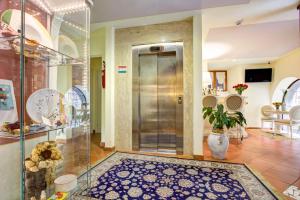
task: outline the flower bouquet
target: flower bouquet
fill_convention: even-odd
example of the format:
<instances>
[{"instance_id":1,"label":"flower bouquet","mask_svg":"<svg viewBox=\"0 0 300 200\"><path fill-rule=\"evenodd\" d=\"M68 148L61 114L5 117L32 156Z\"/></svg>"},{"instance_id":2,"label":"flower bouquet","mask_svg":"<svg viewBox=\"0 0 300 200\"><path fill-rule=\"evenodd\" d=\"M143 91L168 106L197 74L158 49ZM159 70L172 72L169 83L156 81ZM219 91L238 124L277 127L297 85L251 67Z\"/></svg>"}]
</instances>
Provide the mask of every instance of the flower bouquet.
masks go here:
<instances>
[{"instance_id":1,"label":"flower bouquet","mask_svg":"<svg viewBox=\"0 0 300 200\"><path fill-rule=\"evenodd\" d=\"M238 85L234 85L233 87L237 92L239 95L242 95L243 91L247 89L248 87L248 85L246 84L236 84Z\"/></svg>"},{"instance_id":2,"label":"flower bouquet","mask_svg":"<svg viewBox=\"0 0 300 200\"><path fill-rule=\"evenodd\" d=\"M62 152L59 150L55 141L48 141L44 142L38 143L32 151L30 157L26 158L25 162L26 174L25 172L26 179L25 186L28 199L33 198L31 197L39 198L42 191L46 189L46 187L51 185L54 181L56 174L55 175L56 168L63 160Z\"/></svg>"}]
</instances>

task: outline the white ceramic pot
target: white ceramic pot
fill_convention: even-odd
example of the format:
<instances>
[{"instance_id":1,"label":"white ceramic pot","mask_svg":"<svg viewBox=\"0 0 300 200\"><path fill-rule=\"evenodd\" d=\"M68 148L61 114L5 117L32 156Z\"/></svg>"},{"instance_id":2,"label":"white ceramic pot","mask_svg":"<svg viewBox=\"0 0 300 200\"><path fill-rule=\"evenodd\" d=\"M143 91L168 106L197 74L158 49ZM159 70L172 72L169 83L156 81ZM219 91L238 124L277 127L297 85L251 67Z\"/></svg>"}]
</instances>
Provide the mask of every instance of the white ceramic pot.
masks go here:
<instances>
[{"instance_id":1,"label":"white ceramic pot","mask_svg":"<svg viewBox=\"0 0 300 200\"><path fill-rule=\"evenodd\" d=\"M54 184L55 182L55 191L58 192L69 192L76 188L77 186L77 176L71 174L67 174L59 177L55 179Z\"/></svg>"},{"instance_id":2,"label":"white ceramic pot","mask_svg":"<svg viewBox=\"0 0 300 200\"><path fill-rule=\"evenodd\" d=\"M229 144L229 140L227 136L228 135L216 133L210 133L208 137L208 145L211 151L213 158L220 159L225 159L226 154L228 149Z\"/></svg>"}]
</instances>

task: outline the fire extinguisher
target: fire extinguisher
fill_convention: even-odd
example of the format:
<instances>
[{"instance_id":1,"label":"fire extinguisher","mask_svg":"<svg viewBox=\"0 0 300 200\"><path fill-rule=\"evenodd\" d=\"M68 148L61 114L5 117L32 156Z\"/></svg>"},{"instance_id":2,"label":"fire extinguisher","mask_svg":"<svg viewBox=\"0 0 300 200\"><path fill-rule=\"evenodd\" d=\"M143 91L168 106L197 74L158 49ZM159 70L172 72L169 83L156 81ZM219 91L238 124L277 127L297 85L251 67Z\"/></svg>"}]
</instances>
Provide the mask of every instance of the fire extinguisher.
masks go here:
<instances>
[{"instance_id":1,"label":"fire extinguisher","mask_svg":"<svg viewBox=\"0 0 300 200\"><path fill-rule=\"evenodd\" d=\"M101 72L102 84L102 88L105 89L105 70L106 64L105 66L105 61L103 61L102 69Z\"/></svg>"}]
</instances>

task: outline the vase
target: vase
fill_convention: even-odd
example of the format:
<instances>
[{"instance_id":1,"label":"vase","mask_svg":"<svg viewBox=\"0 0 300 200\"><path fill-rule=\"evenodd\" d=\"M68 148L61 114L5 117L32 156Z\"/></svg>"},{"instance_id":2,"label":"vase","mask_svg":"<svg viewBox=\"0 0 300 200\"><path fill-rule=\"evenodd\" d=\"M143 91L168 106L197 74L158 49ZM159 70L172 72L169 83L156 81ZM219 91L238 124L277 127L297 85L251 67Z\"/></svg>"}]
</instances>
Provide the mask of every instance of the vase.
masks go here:
<instances>
[{"instance_id":1,"label":"vase","mask_svg":"<svg viewBox=\"0 0 300 200\"><path fill-rule=\"evenodd\" d=\"M238 90L237 93L240 95L242 95L242 91Z\"/></svg>"},{"instance_id":2,"label":"vase","mask_svg":"<svg viewBox=\"0 0 300 200\"><path fill-rule=\"evenodd\" d=\"M46 173L46 169L40 169L40 170L36 172L26 171L25 174L25 185L26 195L27 199L31 199L33 196L35 199L39 199L42 191L46 189L47 186L45 178Z\"/></svg>"},{"instance_id":3,"label":"vase","mask_svg":"<svg viewBox=\"0 0 300 200\"><path fill-rule=\"evenodd\" d=\"M212 154L212 157L218 159L225 159L226 154L228 149L229 144L229 140L227 135L218 133L213 133L213 132L209 134L208 139L208 145L210 150Z\"/></svg>"},{"instance_id":4,"label":"vase","mask_svg":"<svg viewBox=\"0 0 300 200\"><path fill-rule=\"evenodd\" d=\"M56 178L56 167L52 166L54 167L50 167L46 169L45 180L47 184L47 186L51 186L54 182L54 181Z\"/></svg>"}]
</instances>

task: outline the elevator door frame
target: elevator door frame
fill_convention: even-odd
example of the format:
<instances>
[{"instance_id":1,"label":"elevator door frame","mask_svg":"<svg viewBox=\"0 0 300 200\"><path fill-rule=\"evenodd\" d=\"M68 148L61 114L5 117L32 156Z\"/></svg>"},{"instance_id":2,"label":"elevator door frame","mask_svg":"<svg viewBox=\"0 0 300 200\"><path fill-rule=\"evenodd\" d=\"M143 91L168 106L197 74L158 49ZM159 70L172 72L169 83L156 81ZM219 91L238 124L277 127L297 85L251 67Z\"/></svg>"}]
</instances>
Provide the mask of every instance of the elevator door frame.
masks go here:
<instances>
[{"instance_id":1,"label":"elevator door frame","mask_svg":"<svg viewBox=\"0 0 300 200\"><path fill-rule=\"evenodd\" d=\"M183 44L179 42L163 44L158 45L152 44L154 45L148 45L134 46L132 50L132 73L133 82L132 91L133 89L132 101L132 147L134 151L140 151L140 129L141 121L139 113L140 109L140 95L139 97L140 91L139 73L140 65L139 60L140 55L149 55L153 54L155 55L172 53L176 52L176 95L177 99L176 110L176 154L183 154L183 98L184 100L183 91ZM150 47L154 47L160 46L161 48L155 52L150 50ZM181 101L181 104L178 102Z\"/></svg>"}]
</instances>

